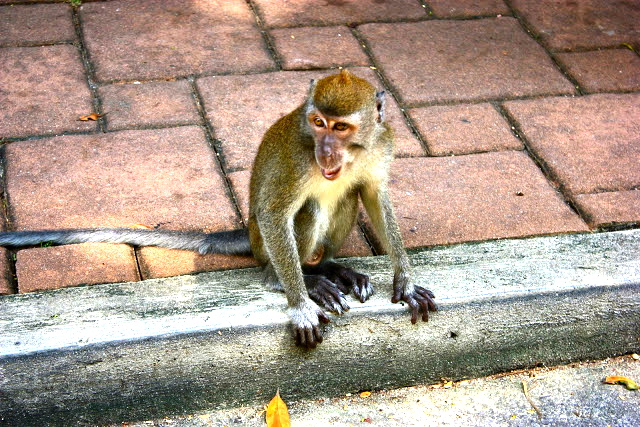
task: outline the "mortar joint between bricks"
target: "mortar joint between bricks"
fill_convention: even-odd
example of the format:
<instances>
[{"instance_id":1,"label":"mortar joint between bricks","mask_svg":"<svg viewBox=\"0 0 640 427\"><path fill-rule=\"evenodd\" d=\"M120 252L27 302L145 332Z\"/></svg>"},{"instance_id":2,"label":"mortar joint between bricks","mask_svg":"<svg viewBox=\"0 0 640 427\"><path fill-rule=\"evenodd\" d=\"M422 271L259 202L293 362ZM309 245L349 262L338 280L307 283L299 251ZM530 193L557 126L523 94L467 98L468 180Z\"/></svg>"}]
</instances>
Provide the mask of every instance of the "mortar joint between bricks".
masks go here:
<instances>
[{"instance_id":1,"label":"mortar joint between bricks","mask_svg":"<svg viewBox=\"0 0 640 427\"><path fill-rule=\"evenodd\" d=\"M413 135L418 141L426 155L430 157L431 153L426 142L418 130L417 127L407 112L407 107L401 100L394 88L385 76L375 58L368 43L356 28L350 28L353 35L359 43L362 48L369 59L372 68L381 82L386 93L393 98L398 105L405 122Z\"/></svg>"},{"instance_id":2,"label":"mortar joint between bricks","mask_svg":"<svg viewBox=\"0 0 640 427\"><path fill-rule=\"evenodd\" d=\"M211 123L208 119L204 103L202 96L198 90L195 79L192 77L188 79L196 107L201 121L201 125L204 131L207 142L211 148L225 184L225 190L234 207L239 224L246 228L247 226L242 215L240 204L235 195L231 181L228 175L227 169L225 165L224 158L220 141L215 138L215 134Z\"/></svg>"},{"instance_id":3,"label":"mortar joint between bricks","mask_svg":"<svg viewBox=\"0 0 640 427\"><path fill-rule=\"evenodd\" d=\"M261 16L259 9L252 0L245 0L247 4L254 16L256 23L265 43L267 50L273 59L276 65L276 71L283 71L283 63L282 59L278 53L273 39L270 33L264 24L264 20Z\"/></svg>"},{"instance_id":4,"label":"mortar joint between bricks","mask_svg":"<svg viewBox=\"0 0 640 427\"><path fill-rule=\"evenodd\" d=\"M94 112L100 116L97 121L100 132L106 133L107 129L107 121L103 114L102 103L98 90L95 77L95 69L90 60L89 55L84 38L81 19L77 7L72 7L72 20L77 39L77 46L83 66L89 90L90 90Z\"/></svg>"}]
</instances>

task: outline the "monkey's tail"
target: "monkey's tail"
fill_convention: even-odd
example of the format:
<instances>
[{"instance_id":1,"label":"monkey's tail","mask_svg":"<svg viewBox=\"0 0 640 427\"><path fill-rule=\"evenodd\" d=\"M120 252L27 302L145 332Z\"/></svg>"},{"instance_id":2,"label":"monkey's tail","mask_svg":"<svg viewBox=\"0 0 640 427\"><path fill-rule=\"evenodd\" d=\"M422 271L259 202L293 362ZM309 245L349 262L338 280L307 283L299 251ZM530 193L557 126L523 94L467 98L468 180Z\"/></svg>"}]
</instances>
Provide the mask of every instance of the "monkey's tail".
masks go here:
<instances>
[{"instance_id":1,"label":"monkey's tail","mask_svg":"<svg viewBox=\"0 0 640 427\"><path fill-rule=\"evenodd\" d=\"M38 245L44 243L59 245L82 243L123 243L135 246L154 246L166 248L196 251L202 254L213 253L235 255L252 255L249 241L248 230L242 229L212 233L196 232L188 232L153 229L104 228L89 228L85 229L71 229L7 232L0 233L0 246L13 247L21 247Z\"/></svg>"}]
</instances>

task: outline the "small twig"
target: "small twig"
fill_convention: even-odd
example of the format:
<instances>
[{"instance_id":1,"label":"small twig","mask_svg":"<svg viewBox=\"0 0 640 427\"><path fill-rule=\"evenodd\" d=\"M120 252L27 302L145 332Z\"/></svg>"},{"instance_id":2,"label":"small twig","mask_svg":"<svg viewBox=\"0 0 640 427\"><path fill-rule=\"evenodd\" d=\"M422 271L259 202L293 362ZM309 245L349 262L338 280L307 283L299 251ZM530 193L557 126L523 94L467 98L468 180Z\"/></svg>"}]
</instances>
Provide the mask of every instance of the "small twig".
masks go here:
<instances>
[{"instance_id":1,"label":"small twig","mask_svg":"<svg viewBox=\"0 0 640 427\"><path fill-rule=\"evenodd\" d=\"M538 406L535 404L529 394L529 391L527 383L525 380L522 380L522 386L525 397L529 403L537 413L539 419L543 418L542 417L542 413Z\"/></svg>"}]
</instances>

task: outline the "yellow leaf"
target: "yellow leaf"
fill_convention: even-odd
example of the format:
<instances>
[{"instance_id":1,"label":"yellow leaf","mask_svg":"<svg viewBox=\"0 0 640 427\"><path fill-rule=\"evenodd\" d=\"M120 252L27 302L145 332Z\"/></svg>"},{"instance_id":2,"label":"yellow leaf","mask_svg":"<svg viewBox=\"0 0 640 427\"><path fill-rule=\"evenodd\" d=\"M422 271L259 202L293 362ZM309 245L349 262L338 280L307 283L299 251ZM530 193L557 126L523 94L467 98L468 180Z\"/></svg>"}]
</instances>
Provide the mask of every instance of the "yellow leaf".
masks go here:
<instances>
[{"instance_id":1,"label":"yellow leaf","mask_svg":"<svg viewBox=\"0 0 640 427\"><path fill-rule=\"evenodd\" d=\"M604 381L605 383L610 384L614 384L619 383L625 385L625 387L629 390L638 390L639 386L632 379L622 376L607 376Z\"/></svg>"},{"instance_id":2,"label":"yellow leaf","mask_svg":"<svg viewBox=\"0 0 640 427\"><path fill-rule=\"evenodd\" d=\"M92 114L81 116L78 119L78 120L83 121L97 121L98 119L99 118L103 116L103 114L92 113Z\"/></svg>"},{"instance_id":3,"label":"yellow leaf","mask_svg":"<svg viewBox=\"0 0 640 427\"><path fill-rule=\"evenodd\" d=\"M290 417L285 402L281 398L278 390L275 396L270 402L267 407L266 414L266 421L268 427L290 427Z\"/></svg>"},{"instance_id":4,"label":"yellow leaf","mask_svg":"<svg viewBox=\"0 0 640 427\"><path fill-rule=\"evenodd\" d=\"M366 398L370 396L371 394L371 392L369 391L365 391L361 393L360 392L360 397L362 398Z\"/></svg>"}]
</instances>

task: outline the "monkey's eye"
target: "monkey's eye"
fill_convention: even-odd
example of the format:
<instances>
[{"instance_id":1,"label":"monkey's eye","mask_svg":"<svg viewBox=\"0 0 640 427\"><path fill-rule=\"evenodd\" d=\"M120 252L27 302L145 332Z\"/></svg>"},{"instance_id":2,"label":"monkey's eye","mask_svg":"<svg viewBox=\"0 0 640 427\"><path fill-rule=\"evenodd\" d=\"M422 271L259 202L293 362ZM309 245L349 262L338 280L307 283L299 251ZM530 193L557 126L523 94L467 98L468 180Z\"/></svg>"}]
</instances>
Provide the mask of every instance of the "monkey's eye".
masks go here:
<instances>
[{"instance_id":1,"label":"monkey's eye","mask_svg":"<svg viewBox=\"0 0 640 427\"><path fill-rule=\"evenodd\" d=\"M319 127L324 127L324 122L318 117L317 117L313 119L314 126L315 125Z\"/></svg>"},{"instance_id":2,"label":"monkey's eye","mask_svg":"<svg viewBox=\"0 0 640 427\"><path fill-rule=\"evenodd\" d=\"M343 123L339 122L334 125L334 129L338 131L344 131L348 129L348 125L345 123Z\"/></svg>"}]
</instances>

